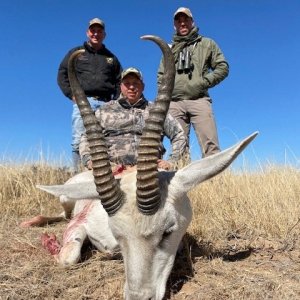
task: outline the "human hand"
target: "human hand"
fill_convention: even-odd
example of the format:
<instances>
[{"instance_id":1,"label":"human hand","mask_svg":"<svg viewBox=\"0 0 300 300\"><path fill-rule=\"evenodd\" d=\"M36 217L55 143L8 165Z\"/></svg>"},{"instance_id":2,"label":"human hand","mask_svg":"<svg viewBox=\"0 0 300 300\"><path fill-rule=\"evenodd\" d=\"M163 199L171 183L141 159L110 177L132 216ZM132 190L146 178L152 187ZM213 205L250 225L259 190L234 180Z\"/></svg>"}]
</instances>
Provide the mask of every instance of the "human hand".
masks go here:
<instances>
[{"instance_id":1,"label":"human hand","mask_svg":"<svg viewBox=\"0 0 300 300\"><path fill-rule=\"evenodd\" d=\"M158 162L158 168L166 170L170 170L172 168L172 164L170 162L163 160L160 159L156 162Z\"/></svg>"},{"instance_id":2,"label":"human hand","mask_svg":"<svg viewBox=\"0 0 300 300\"><path fill-rule=\"evenodd\" d=\"M89 160L86 165L86 166L88 170L92 170L93 169L92 162L93 161Z\"/></svg>"}]
</instances>

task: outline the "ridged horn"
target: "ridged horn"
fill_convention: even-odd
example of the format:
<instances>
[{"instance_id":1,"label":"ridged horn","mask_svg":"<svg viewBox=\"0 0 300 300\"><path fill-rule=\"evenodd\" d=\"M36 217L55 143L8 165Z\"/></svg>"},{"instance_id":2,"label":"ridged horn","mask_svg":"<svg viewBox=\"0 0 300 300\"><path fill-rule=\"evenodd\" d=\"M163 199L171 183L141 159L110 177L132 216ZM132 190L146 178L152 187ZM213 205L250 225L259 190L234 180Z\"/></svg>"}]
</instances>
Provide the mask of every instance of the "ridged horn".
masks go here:
<instances>
[{"instance_id":1,"label":"ridged horn","mask_svg":"<svg viewBox=\"0 0 300 300\"><path fill-rule=\"evenodd\" d=\"M106 211L110 216L116 213L123 203L124 198L123 193L120 188L117 181L114 177L112 171L108 154L108 150L106 146L101 126L97 120L84 92L77 78L75 66L78 56L84 52L84 50L78 50L71 54L68 63L68 76L73 96L75 96L76 102L80 111L86 131L87 139L89 143L91 158L93 166L93 172L96 188L103 206Z\"/></svg>"},{"instance_id":2,"label":"ridged horn","mask_svg":"<svg viewBox=\"0 0 300 300\"><path fill-rule=\"evenodd\" d=\"M143 39L155 42L160 48L163 54L164 70L160 86L159 86L157 98L149 113L149 117L146 121L138 150L137 171L137 205L140 212L146 215L151 215L157 212L161 202L159 189L157 161L159 157L159 146L161 139L161 135L167 112L169 108L172 93L174 85L175 73L175 67L173 55L170 48L167 43L157 36L149 35L140 37Z\"/></svg>"}]
</instances>

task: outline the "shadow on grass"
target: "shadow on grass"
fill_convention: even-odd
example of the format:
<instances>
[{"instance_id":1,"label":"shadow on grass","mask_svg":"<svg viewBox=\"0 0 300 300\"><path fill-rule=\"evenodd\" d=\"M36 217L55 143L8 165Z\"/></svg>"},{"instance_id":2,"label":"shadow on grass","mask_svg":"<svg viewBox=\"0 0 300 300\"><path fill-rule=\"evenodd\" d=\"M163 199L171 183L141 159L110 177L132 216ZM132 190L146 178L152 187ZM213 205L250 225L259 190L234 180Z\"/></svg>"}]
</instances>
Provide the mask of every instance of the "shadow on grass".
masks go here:
<instances>
[{"instance_id":1,"label":"shadow on grass","mask_svg":"<svg viewBox=\"0 0 300 300\"><path fill-rule=\"evenodd\" d=\"M187 233L184 237L182 243L182 247L177 253L173 268L168 281L167 286L166 294L164 300L170 299L172 295L179 293L182 288L184 284L194 277L194 270L193 265L197 259L201 257L210 260L217 258L221 258L225 261L232 262L243 260L249 257L253 251L252 247L240 249L231 247L229 244L224 247L220 248L210 242L204 241L198 241L191 235Z\"/></svg>"}]
</instances>

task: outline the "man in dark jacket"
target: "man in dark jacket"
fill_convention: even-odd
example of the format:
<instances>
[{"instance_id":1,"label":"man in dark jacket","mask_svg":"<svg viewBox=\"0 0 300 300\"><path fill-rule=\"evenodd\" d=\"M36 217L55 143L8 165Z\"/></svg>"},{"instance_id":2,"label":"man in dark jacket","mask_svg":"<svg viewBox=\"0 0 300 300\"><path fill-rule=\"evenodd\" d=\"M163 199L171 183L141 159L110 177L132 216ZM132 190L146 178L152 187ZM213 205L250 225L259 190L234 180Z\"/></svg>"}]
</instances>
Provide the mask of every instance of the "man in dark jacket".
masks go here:
<instances>
[{"instance_id":1,"label":"man in dark jacket","mask_svg":"<svg viewBox=\"0 0 300 300\"><path fill-rule=\"evenodd\" d=\"M169 111L181 124L188 140L191 123L193 125L199 144L202 149L202 156L207 156L216 153L220 151L217 132L212 107L212 101L209 95L208 90L222 81L228 75L229 67L222 52L214 40L204 37L199 34L191 12L188 8L180 7L174 14L174 27L176 31L173 37L172 46L172 51L175 59L176 69L175 83ZM158 82L160 85L160 80L163 73L163 65L161 62L158 74Z\"/></svg>"},{"instance_id":2,"label":"man in dark jacket","mask_svg":"<svg viewBox=\"0 0 300 300\"><path fill-rule=\"evenodd\" d=\"M68 61L71 54L78 49L85 49L85 51L78 59L76 63L76 70L79 81L90 103L93 110L95 110L103 103L118 98L120 91L120 85L122 68L116 56L106 48L102 41L106 38L105 25L103 21L97 18L90 20L86 34L89 39L81 46L75 47L69 51L62 61L59 67L57 80L58 84L65 96L73 101L72 126L72 151L74 172L77 172L80 161L79 148L80 139L85 130L83 124L81 116L74 97L72 94L68 77Z\"/></svg>"}]
</instances>

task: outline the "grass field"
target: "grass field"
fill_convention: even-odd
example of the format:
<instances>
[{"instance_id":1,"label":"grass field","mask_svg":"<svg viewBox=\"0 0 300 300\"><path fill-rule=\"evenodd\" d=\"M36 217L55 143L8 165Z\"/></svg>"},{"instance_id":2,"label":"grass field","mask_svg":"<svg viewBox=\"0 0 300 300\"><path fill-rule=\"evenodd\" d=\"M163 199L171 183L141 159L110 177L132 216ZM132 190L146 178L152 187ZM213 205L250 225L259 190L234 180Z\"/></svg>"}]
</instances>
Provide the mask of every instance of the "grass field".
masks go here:
<instances>
[{"instance_id":1,"label":"grass field","mask_svg":"<svg viewBox=\"0 0 300 300\"><path fill-rule=\"evenodd\" d=\"M243 172L235 173L229 170L202 184L190 193L194 213L193 220L184 239L189 250L178 255L169 280L166 299L300 299L300 172L293 167L267 166L259 172ZM55 168L45 164L25 165L0 165L0 299L104 299L122 299L124 279L123 264L121 259L110 259L87 245L83 251L83 259L78 265L65 269L57 265L53 258L41 246L40 237L43 232L54 233L61 239L66 223L61 223L38 228L20 228L18 223L36 215L55 215L61 212L59 200L35 188L35 184L56 184L65 182L71 175L65 170Z\"/></svg>"}]
</instances>

